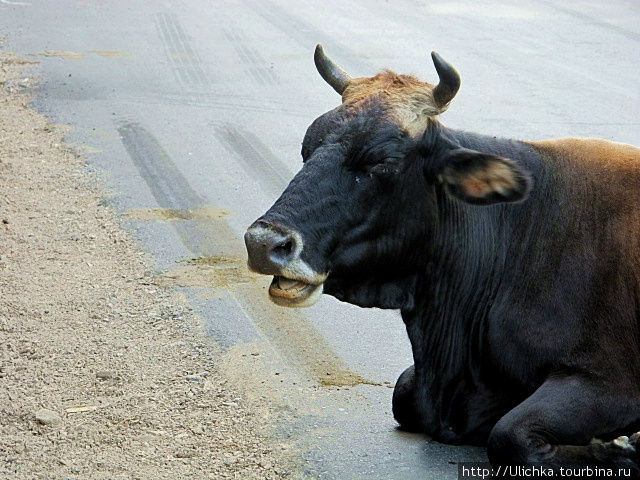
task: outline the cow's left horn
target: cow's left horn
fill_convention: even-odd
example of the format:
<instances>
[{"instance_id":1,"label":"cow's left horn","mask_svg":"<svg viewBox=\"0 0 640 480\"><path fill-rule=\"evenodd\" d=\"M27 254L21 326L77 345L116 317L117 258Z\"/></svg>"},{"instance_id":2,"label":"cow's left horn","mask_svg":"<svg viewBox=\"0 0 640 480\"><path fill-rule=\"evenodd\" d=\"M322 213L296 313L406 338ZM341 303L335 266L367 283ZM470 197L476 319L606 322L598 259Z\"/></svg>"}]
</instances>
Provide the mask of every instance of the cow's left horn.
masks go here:
<instances>
[{"instance_id":1,"label":"cow's left horn","mask_svg":"<svg viewBox=\"0 0 640 480\"><path fill-rule=\"evenodd\" d=\"M433 91L433 97L441 111L445 111L449 103L455 96L460 86L461 82L459 73L437 53L434 50L431 55L434 64L440 80L438 84Z\"/></svg>"},{"instance_id":2,"label":"cow's left horn","mask_svg":"<svg viewBox=\"0 0 640 480\"><path fill-rule=\"evenodd\" d=\"M318 44L316 47L314 55L314 61L318 71L324 80L333 87L335 91L341 95L348 85L352 78L340 67L331 60L324 52L322 45Z\"/></svg>"}]
</instances>

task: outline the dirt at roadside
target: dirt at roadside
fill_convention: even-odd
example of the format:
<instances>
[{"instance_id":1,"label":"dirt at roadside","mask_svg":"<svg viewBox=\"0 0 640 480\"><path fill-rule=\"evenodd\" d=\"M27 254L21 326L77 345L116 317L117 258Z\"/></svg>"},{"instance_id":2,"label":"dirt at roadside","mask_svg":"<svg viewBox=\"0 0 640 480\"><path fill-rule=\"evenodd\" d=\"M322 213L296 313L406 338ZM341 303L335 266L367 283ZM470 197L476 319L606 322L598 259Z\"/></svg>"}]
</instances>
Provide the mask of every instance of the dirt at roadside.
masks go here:
<instances>
[{"instance_id":1,"label":"dirt at roadside","mask_svg":"<svg viewBox=\"0 0 640 480\"><path fill-rule=\"evenodd\" d=\"M270 439L268 408L244 399L230 380L216 369L216 348L204 336L199 319L192 314L180 294L155 284L152 263L120 226L114 213L101 203L101 193L94 178L85 173L83 160L62 140L66 128L50 124L45 117L28 108L23 91L32 85L23 60L0 50L0 477L17 479L269 479L295 476L289 448Z\"/></svg>"}]
</instances>

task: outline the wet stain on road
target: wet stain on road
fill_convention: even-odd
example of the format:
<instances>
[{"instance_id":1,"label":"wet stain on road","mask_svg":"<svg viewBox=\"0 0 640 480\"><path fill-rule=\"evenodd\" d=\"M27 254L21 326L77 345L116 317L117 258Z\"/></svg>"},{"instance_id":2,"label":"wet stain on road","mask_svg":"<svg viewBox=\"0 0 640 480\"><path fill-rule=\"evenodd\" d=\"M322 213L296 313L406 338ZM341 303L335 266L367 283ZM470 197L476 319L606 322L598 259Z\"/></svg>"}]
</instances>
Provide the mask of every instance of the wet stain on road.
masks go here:
<instances>
[{"instance_id":1,"label":"wet stain on road","mask_svg":"<svg viewBox=\"0 0 640 480\"><path fill-rule=\"evenodd\" d=\"M35 56L56 57L73 60L77 60L84 59L87 55L83 52L50 50L46 50L42 52L32 53L28 55ZM105 58L119 58L127 55L123 52L115 50L91 50L88 52Z\"/></svg>"},{"instance_id":2,"label":"wet stain on road","mask_svg":"<svg viewBox=\"0 0 640 480\"><path fill-rule=\"evenodd\" d=\"M363 384L374 385L378 384L366 379L346 366L308 318L295 310L285 309L276 305L268 298L267 290L271 277L262 282L255 282L249 285L236 285L235 291L243 306L258 327L269 339L287 358L291 364L310 374L313 379L323 386L354 386Z\"/></svg>"},{"instance_id":3,"label":"wet stain on road","mask_svg":"<svg viewBox=\"0 0 640 480\"><path fill-rule=\"evenodd\" d=\"M191 220L205 220L220 219L229 215L231 213L227 210L207 206L190 209L154 208L137 208L128 210L122 214L126 218L143 221L168 221Z\"/></svg>"},{"instance_id":4,"label":"wet stain on road","mask_svg":"<svg viewBox=\"0 0 640 480\"><path fill-rule=\"evenodd\" d=\"M326 377L322 377L322 370L325 364L321 363L317 365L317 377L321 385L326 386L344 387L349 386L366 385L381 386L380 383L371 381L364 378L349 371L343 371L333 372L329 371L325 373Z\"/></svg>"},{"instance_id":5,"label":"wet stain on road","mask_svg":"<svg viewBox=\"0 0 640 480\"><path fill-rule=\"evenodd\" d=\"M220 255L187 260L183 262L183 266L167 271L160 275L157 279L158 283L168 286L195 287L206 287L211 288L230 287L237 284L244 283L249 283L257 277L248 272L245 261L238 258L232 258Z\"/></svg>"},{"instance_id":6,"label":"wet stain on road","mask_svg":"<svg viewBox=\"0 0 640 480\"><path fill-rule=\"evenodd\" d=\"M242 239L222 217L170 222L183 243L194 255L193 259L184 261L182 266L164 273L157 282L175 286L221 288L236 302L239 310L286 359L288 364L323 386L352 386L364 384L377 385L349 369L309 319L299 311L276 306L269 300L267 292L271 278L252 274L246 266L246 254ZM193 189L168 154L153 135L140 124L133 122L118 122L116 126L123 144L154 197L158 205L163 209L179 211L193 211L204 207L205 201ZM271 175L265 179L275 187L278 182L286 182L276 158L266 166L259 160L264 159L263 152L253 144L246 144L248 138L244 136L237 143L241 151L254 151L253 163L247 165L258 169L259 177L262 168L272 169Z\"/></svg>"},{"instance_id":7,"label":"wet stain on road","mask_svg":"<svg viewBox=\"0 0 640 480\"><path fill-rule=\"evenodd\" d=\"M121 51L115 50L90 50L90 53L92 53L99 56L107 58L119 58L125 56L125 53Z\"/></svg>"},{"instance_id":8,"label":"wet stain on road","mask_svg":"<svg viewBox=\"0 0 640 480\"><path fill-rule=\"evenodd\" d=\"M153 215L165 216L171 214L179 215L185 212L184 216L195 215L205 216L208 208L207 202L192 189L187 180L154 136L143 127L135 122L119 122L116 126L122 142L130 157L148 186L161 210L154 211ZM241 257L245 255L244 245L222 216L215 215L215 210L208 211L214 214L206 218L194 218L195 221L175 221L171 222L182 242L196 257L223 254L235 257ZM145 212L149 217L153 212Z\"/></svg>"},{"instance_id":9,"label":"wet stain on road","mask_svg":"<svg viewBox=\"0 0 640 480\"><path fill-rule=\"evenodd\" d=\"M246 261L243 259L230 257L222 255L210 255L212 256L198 257L181 261L180 263L191 265L203 265L215 267L239 267L246 271Z\"/></svg>"},{"instance_id":10,"label":"wet stain on road","mask_svg":"<svg viewBox=\"0 0 640 480\"><path fill-rule=\"evenodd\" d=\"M85 54L81 52L67 51L55 51L48 50L41 52L28 54L34 56L55 57L59 57L59 58L76 60L85 58Z\"/></svg>"}]
</instances>

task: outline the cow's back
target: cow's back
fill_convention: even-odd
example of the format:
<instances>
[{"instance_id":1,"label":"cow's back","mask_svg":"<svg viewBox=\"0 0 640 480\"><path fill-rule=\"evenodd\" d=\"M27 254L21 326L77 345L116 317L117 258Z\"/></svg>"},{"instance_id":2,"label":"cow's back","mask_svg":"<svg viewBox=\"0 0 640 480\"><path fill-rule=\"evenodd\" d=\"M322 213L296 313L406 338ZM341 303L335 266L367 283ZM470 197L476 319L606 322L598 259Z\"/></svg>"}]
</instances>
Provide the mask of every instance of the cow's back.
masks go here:
<instances>
[{"instance_id":1,"label":"cow's back","mask_svg":"<svg viewBox=\"0 0 640 480\"><path fill-rule=\"evenodd\" d=\"M571 237L591 246L594 258L593 265L597 266L603 282L594 294L602 295L604 304L608 293L611 310L638 311L640 307L637 303L640 296L640 148L631 145L593 138L564 138L526 143L532 146L540 155L550 183L539 187L558 189L563 193L553 198L561 201L562 216L565 220L565 225L571 225Z\"/></svg>"},{"instance_id":2,"label":"cow's back","mask_svg":"<svg viewBox=\"0 0 640 480\"><path fill-rule=\"evenodd\" d=\"M526 142L539 152L544 161L549 162L559 175L568 175L567 181L574 180L593 187L601 194L619 199L621 208L625 208L627 203L631 198L640 197L640 148L631 145L594 138L564 138L560 139Z\"/></svg>"}]
</instances>

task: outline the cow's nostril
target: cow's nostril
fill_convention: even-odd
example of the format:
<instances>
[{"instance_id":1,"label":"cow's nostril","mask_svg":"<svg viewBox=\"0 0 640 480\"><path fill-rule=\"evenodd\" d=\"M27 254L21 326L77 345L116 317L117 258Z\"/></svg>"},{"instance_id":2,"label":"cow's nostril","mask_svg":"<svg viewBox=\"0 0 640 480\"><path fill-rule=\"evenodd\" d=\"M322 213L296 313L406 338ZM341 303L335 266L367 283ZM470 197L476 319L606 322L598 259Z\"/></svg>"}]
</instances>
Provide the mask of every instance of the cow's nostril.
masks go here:
<instances>
[{"instance_id":1,"label":"cow's nostril","mask_svg":"<svg viewBox=\"0 0 640 480\"><path fill-rule=\"evenodd\" d=\"M290 239L284 243L276 246L275 246L272 250L275 254L281 257L284 257L290 255L293 249L293 243Z\"/></svg>"},{"instance_id":2,"label":"cow's nostril","mask_svg":"<svg viewBox=\"0 0 640 480\"><path fill-rule=\"evenodd\" d=\"M290 230L280 227L276 228L268 225L256 224L248 229L245 235L245 242L247 247L249 264L252 269L263 274L276 275L291 262L301 249L301 245L298 244L298 235Z\"/></svg>"},{"instance_id":3,"label":"cow's nostril","mask_svg":"<svg viewBox=\"0 0 640 480\"><path fill-rule=\"evenodd\" d=\"M290 237L279 242L270 249L269 256L274 263L282 265L290 260L295 248L294 240Z\"/></svg>"}]
</instances>

